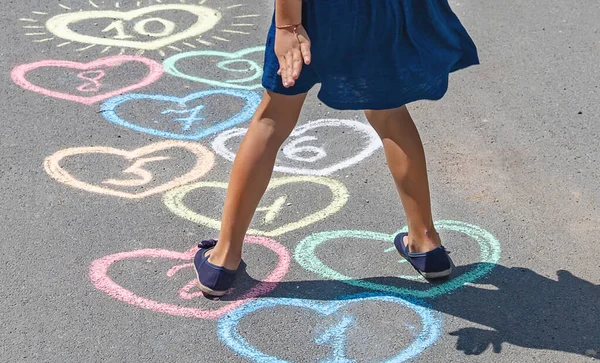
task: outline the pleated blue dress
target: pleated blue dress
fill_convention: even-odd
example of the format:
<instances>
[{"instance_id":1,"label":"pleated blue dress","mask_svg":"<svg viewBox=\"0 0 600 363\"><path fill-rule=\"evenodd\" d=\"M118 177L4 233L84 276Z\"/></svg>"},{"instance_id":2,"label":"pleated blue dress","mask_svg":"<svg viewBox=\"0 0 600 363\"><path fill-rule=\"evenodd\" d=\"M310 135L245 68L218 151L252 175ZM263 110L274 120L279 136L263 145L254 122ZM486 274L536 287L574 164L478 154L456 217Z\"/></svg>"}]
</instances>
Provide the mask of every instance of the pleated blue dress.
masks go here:
<instances>
[{"instance_id":1,"label":"pleated blue dress","mask_svg":"<svg viewBox=\"0 0 600 363\"><path fill-rule=\"evenodd\" d=\"M355 110L369 109L376 110L395 108L419 100L437 100L442 98L448 89L448 77L450 73L479 63L476 46L446 0L303 0L302 22L310 38L312 46L312 64L304 66L300 76L293 87L285 88L278 73L279 63L274 51L275 31L274 19L267 36L262 83L264 88L279 94L294 95L307 92L318 83L322 84L317 97L328 106L336 109Z\"/></svg>"}]
</instances>

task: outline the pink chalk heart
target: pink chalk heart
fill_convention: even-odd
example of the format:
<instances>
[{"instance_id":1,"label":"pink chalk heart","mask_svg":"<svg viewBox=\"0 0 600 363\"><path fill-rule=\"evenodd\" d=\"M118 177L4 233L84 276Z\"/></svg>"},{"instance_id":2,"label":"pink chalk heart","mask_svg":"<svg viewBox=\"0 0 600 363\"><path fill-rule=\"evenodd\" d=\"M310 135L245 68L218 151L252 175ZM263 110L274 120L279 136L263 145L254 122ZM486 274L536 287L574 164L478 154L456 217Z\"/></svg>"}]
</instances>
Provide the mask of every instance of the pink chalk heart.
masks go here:
<instances>
[{"instance_id":1,"label":"pink chalk heart","mask_svg":"<svg viewBox=\"0 0 600 363\"><path fill-rule=\"evenodd\" d=\"M288 272L290 263L290 255L287 249L278 242L264 237L246 237L245 243L255 244L268 248L278 255L278 263L271 273L263 280L253 286L238 299L216 309L212 310L181 306L160 302L140 296L120 285L111 279L109 272L110 267L117 262L133 259L167 259L186 263L171 268L166 274L170 278L180 269L192 267L188 262L192 261L198 249L195 247L183 253L164 249L143 249L109 255L93 261L89 269L89 277L93 285L101 291L116 299L141 308L176 316L189 317L203 319L216 319L247 302L255 299L272 291ZM187 300L200 296L200 292L192 292L196 281L191 281L178 291L179 298Z\"/></svg>"},{"instance_id":2,"label":"pink chalk heart","mask_svg":"<svg viewBox=\"0 0 600 363\"><path fill-rule=\"evenodd\" d=\"M56 60L45 60L21 65L14 68L11 73L12 80L18 85L27 90L56 98L82 103L88 105L150 85L161 77L164 72L161 64L153 60L144 57L123 55L102 58L88 63L84 63ZM119 89L91 96L84 96L56 91L38 86L30 82L26 77L27 73L38 68L63 68L86 71L96 71L96 75L91 72L85 72L78 75L83 84L75 90L81 92L89 92L101 89L100 77L113 67L117 67L127 62L136 62L144 64L148 67L148 71L144 78L138 82ZM90 73L90 76L86 76L85 73Z\"/></svg>"}]
</instances>

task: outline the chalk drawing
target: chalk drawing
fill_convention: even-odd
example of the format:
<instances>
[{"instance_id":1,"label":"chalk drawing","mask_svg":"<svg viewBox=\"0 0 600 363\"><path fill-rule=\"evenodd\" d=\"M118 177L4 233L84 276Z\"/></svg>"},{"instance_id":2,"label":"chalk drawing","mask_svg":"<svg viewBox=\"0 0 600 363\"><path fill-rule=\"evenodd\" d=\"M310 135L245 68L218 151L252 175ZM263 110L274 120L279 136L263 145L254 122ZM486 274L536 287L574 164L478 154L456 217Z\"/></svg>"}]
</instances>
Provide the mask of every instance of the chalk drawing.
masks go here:
<instances>
[{"instance_id":1,"label":"chalk drawing","mask_svg":"<svg viewBox=\"0 0 600 363\"><path fill-rule=\"evenodd\" d=\"M21 65L14 68L11 73L11 77L14 82L24 89L52 97L90 105L97 102L150 85L160 78L163 73L162 65L159 63L147 58L138 56L124 56L113 56L102 58L88 63L54 60L45 60ZM49 68L54 67L79 70L85 71L78 74L77 77L87 81L76 89L81 92L96 92L100 90L101 86L100 80L109 72L127 62L135 62L143 64L148 67L148 72L142 80L138 82L122 88L93 96L83 96L61 92L44 88L30 82L26 77L27 73L38 68ZM98 72L95 78L86 78L93 72ZM89 81L93 81L91 86Z\"/></svg>"},{"instance_id":2,"label":"chalk drawing","mask_svg":"<svg viewBox=\"0 0 600 363\"><path fill-rule=\"evenodd\" d=\"M281 235L307 226L320 221L337 212L347 203L348 197L348 192L344 185L338 181L329 178L309 176L294 176L292 177L273 178L267 188L267 192L271 192L280 187L285 185L297 183L312 183L327 187L331 194L331 202L323 209L317 211L299 220L271 230L262 230L250 228L246 233L250 235L259 235L272 237ZM221 222L219 220L200 214L187 206L184 202L186 195L191 191L203 188L216 188L227 189L227 183L217 182L200 182L187 185L172 190L164 195L163 201L168 208L175 214L183 218L202 225L218 230L220 229ZM271 207L261 210L277 211L282 209L276 205L281 202L276 201ZM268 212L263 222L273 222L275 217Z\"/></svg>"},{"instance_id":3,"label":"chalk drawing","mask_svg":"<svg viewBox=\"0 0 600 363\"><path fill-rule=\"evenodd\" d=\"M355 120L322 119L316 121L312 121L297 127L292 133L284 145L282 153L285 158L280 157L275 166L274 171L293 174L326 176L356 164L370 156L382 146L381 140L370 125ZM326 142L322 141L320 146L308 145L300 146L301 143L318 141L315 136L301 136L312 130L329 127L341 129L349 133L355 133L359 135L356 139L356 147L348 148L348 152L356 153L340 161L334 160L325 161L327 154L323 146ZM228 160L233 161L236 153L230 149L229 143L234 139L241 139L248 129L234 128L220 134L212 141L212 146L216 153ZM289 165L291 161L311 164L321 161L325 165L297 167Z\"/></svg>"},{"instance_id":4,"label":"chalk drawing","mask_svg":"<svg viewBox=\"0 0 600 363\"><path fill-rule=\"evenodd\" d=\"M152 157L148 158L141 158L136 160L132 166L128 168L123 171L124 174L132 174L139 177L139 179L109 179L102 182L104 184L108 184L118 186L129 186L127 187L141 186L145 185L152 181L152 173L147 170L143 169L143 166L148 163L166 160L171 159L168 157Z\"/></svg>"},{"instance_id":5,"label":"chalk drawing","mask_svg":"<svg viewBox=\"0 0 600 363\"><path fill-rule=\"evenodd\" d=\"M189 113L189 116L185 118L176 118L172 120L174 121L182 123L182 131L186 131L190 130L193 124L198 121L203 121L205 117L199 117L199 115L205 106L204 105L200 105L194 108L183 110L175 110L171 109L163 110L160 114L168 114L172 113L179 114L185 114Z\"/></svg>"},{"instance_id":6,"label":"chalk drawing","mask_svg":"<svg viewBox=\"0 0 600 363\"><path fill-rule=\"evenodd\" d=\"M345 347L346 333L354 321L354 318L350 316L343 316L340 322L336 325L330 328L321 335L315 338L315 342L320 345L331 345L332 349L331 354L325 361L327 362L346 363L351 363L355 361L345 358Z\"/></svg>"},{"instance_id":7,"label":"chalk drawing","mask_svg":"<svg viewBox=\"0 0 600 363\"><path fill-rule=\"evenodd\" d=\"M109 121L117 125L131 129L135 131L165 138L184 140L200 140L213 134L237 125L251 119L261 99L257 93L243 90L221 89L216 89L197 92L184 97L180 97L169 95L129 94L114 97L104 103L101 108L103 116ZM118 115L118 107L123 104L129 102L139 101L146 100L162 102L168 102L186 108L182 113L190 113L190 116L183 123L182 133L172 132L139 125L131 121L127 121ZM198 121L197 115L202 111L202 107L187 109L186 103L193 101L202 99L214 95L218 95L234 97L238 98L244 101L244 105L240 111L235 115L229 118L222 120L211 120L210 122L200 123L195 127L191 127ZM163 114L173 113L173 109L168 109L161 112Z\"/></svg>"},{"instance_id":8,"label":"chalk drawing","mask_svg":"<svg viewBox=\"0 0 600 363\"><path fill-rule=\"evenodd\" d=\"M112 280L110 276L110 269L113 264L133 259L166 259L176 261L192 261L197 250L199 250L195 247L183 253L164 249L145 249L119 253L103 257L92 262L89 269L89 278L94 287L114 298L137 307L160 313L183 317L206 319L216 319L240 306L272 291L288 272L291 258L287 249L277 241L262 237L247 237L245 243L254 244L264 247L274 252L278 257L277 264L271 273L262 281L253 286L238 299L216 309L202 309L195 307L188 307L157 301L140 296ZM188 263L167 271L167 276L172 277L178 270L192 266ZM196 282L192 280L187 286ZM178 295L182 297L181 288Z\"/></svg>"},{"instance_id":9,"label":"chalk drawing","mask_svg":"<svg viewBox=\"0 0 600 363\"><path fill-rule=\"evenodd\" d=\"M342 297L335 300L326 302L302 299L280 298L266 298L250 302L223 316L218 321L218 337L235 352L250 361L264 363L288 363L285 360L266 354L246 341L239 331L239 324L245 317L263 309L273 310L278 307L295 307L313 311L321 316L339 315L341 310L351 305L375 301L383 303L397 304L405 308L413 310L420 318L422 329L411 344L393 357L384 362L389 363L404 362L417 356L439 339L442 331L442 315L428 307L425 303L412 299L405 299L393 296L388 296L381 294L363 293L357 295ZM329 358L322 362L352 362L344 356L345 336L351 328L351 321L346 314L342 313L341 322L323 335L315 338L317 342L329 343L333 350ZM369 339L365 338L355 344L365 345Z\"/></svg>"},{"instance_id":10,"label":"chalk drawing","mask_svg":"<svg viewBox=\"0 0 600 363\"><path fill-rule=\"evenodd\" d=\"M104 70L96 70L92 71L85 71L77 74L77 78L84 80L85 82L77 88L78 91L83 92L98 92L102 86L100 81L106 74Z\"/></svg>"},{"instance_id":11,"label":"chalk drawing","mask_svg":"<svg viewBox=\"0 0 600 363\"><path fill-rule=\"evenodd\" d=\"M468 236L478 243L481 251L480 263L462 274L442 283L429 285L423 290L407 288L355 279L337 272L316 257L315 250L318 246L323 245L328 241L343 238L358 238L364 245L364 240L374 240L383 241L393 244L394 237L398 233L408 231L407 226L394 234L388 234L368 231L352 230L329 231L316 233L306 238L298 244L295 250L294 257L299 264L306 269L328 279L340 281L347 284L371 290L405 296L411 296L419 298L432 298L450 292L476 280L490 272L499 260L501 251L500 243L491 233L480 227L463 222L447 220L435 222L436 229L440 231L446 230L458 232Z\"/></svg>"},{"instance_id":12,"label":"chalk drawing","mask_svg":"<svg viewBox=\"0 0 600 363\"><path fill-rule=\"evenodd\" d=\"M44 168L51 177L64 184L90 192L130 199L139 199L166 191L197 180L206 174L214 166L214 155L201 144L178 141L163 141L130 151L101 146L91 147L79 147L66 149L59 151L45 159ZM147 163L170 159L167 157L161 156L149 158L145 156L175 148L181 148L195 155L197 159L196 163L189 172L166 183L138 193L133 193L117 190L104 186L91 184L77 179L59 165L63 159L79 155L94 154L119 155L134 164L130 167L124 170L124 174L132 174L138 178L112 179L105 180L102 184L127 187L148 185L152 180L152 174L143 168Z\"/></svg>"},{"instance_id":13,"label":"chalk drawing","mask_svg":"<svg viewBox=\"0 0 600 363\"><path fill-rule=\"evenodd\" d=\"M243 57L255 53L264 53L265 46L258 46L235 52L203 51L193 51L176 54L168 58L162 63L166 73L192 81L199 82L215 87L226 88L231 88L251 90L261 88L262 66L255 61ZM177 69L177 62L191 58L204 58L208 59L209 57L216 58L222 58L225 59L215 64L218 68L229 72L242 74L247 76L243 78L234 78L223 80L210 79L205 76L197 75L190 75ZM202 67L198 71L208 73L207 68ZM246 67L240 69L240 65L245 65ZM233 68L234 63L239 65Z\"/></svg>"},{"instance_id":14,"label":"chalk drawing","mask_svg":"<svg viewBox=\"0 0 600 363\"><path fill-rule=\"evenodd\" d=\"M149 50L157 50L187 39L196 37L214 28L223 16L219 11L204 6L185 4L158 4L129 11L103 10L81 11L57 15L49 19L46 23L47 30L58 37L71 41L89 44ZM186 29L176 32L176 24L164 18L157 17L135 20L146 15L170 11L185 11L195 17L195 22ZM100 20L103 19L114 20L102 30L104 37L82 34L72 29L71 26L80 22L88 20ZM160 23L164 28L158 32L151 32L147 30L150 22ZM135 34L125 33L125 22L135 21L133 27ZM154 38L148 41L130 40L134 37L140 39Z\"/></svg>"}]
</instances>

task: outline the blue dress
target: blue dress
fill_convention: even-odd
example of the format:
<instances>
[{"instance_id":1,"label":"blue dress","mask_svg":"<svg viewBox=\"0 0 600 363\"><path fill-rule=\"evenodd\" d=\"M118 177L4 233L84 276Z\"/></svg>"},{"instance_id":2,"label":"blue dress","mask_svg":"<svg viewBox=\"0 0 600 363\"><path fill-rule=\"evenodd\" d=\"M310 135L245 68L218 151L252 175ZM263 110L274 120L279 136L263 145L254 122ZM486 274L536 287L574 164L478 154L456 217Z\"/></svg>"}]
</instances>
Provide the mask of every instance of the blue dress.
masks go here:
<instances>
[{"instance_id":1,"label":"blue dress","mask_svg":"<svg viewBox=\"0 0 600 363\"><path fill-rule=\"evenodd\" d=\"M274 52L275 24L272 24L267 37L262 84L264 88L278 94L293 95L308 92L315 84L320 83L321 87L318 97L321 101L332 108L350 110L395 108L417 100L437 100L443 97L447 90L449 73L479 63L476 45L451 9L447 0L303 0L302 22L310 38L312 46L312 64L304 66L300 76L293 87L283 88L281 77L276 74L279 67L278 60Z\"/></svg>"}]
</instances>

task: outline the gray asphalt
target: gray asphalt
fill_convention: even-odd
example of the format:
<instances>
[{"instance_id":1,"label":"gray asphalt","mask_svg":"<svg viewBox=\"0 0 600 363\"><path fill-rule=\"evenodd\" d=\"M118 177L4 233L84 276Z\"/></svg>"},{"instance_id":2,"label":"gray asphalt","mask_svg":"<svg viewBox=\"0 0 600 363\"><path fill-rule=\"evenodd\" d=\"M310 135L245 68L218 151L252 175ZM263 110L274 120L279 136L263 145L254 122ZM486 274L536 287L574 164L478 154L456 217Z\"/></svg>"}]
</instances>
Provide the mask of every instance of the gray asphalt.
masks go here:
<instances>
[{"instance_id":1,"label":"gray asphalt","mask_svg":"<svg viewBox=\"0 0 600 363\"><path fill-rule=\"evenodd\" d=\"M392 362L410 358L416 362L587 362L600 357L600 249L597 236L600 229L599 143L600 125L600 2L590 0L452 1L452 6L477 43L482 64L452 75L450 88L443 101L413 103L409 108L420 129L426 149L435 220L445 227L439 230L458 268L447 285L430 285L414 279L417 275L391 251L389 237L406 223L381 148L355 165L332 172L326 180L347 189L348 201L339 210L293 230L285 227L328 206L333 197L327 186L304 181L285 184L266 193L262 208L287 198L276 212L260 211L252 225L258 242L279 246L280 255L248 242L244 257L246 266L233 293L219 302L199 297L194 287L183 289L195 276L191 268L171 269L191 261L186 252L202 239L217 237L215 228L180 216L166 206L179 196L185 206L218 222L225 190L214 184L199 185L187 194L162 191L138 199L89 191L92 184L124 193L142 193L187 173L198 160L189 149L201 144L201 166L213 168L186 184L204 182L227 183L231 162L215 152L212 144L221 131L187 143L189 147L140 152L132 158L94 153L67 156L59 163L74 179L88 183L87 191L65 183L66 178L45 171L45 159L62 150L84 147L107 147L130 151L169 139L108 122L104 101L85 104L24 89L13 81L16 66L53 59L85 63L119 54L121 48L81 43L50 34L44 22L57 14L104 10L125 11L161 4L157 1L2 1L0 81L2 120L0 135L0 291L0 362L158 361L243 362L247 361L340 362ZM160 63L175 54L196 50L230 52L263 45L272 10L272 0L208 0L204 5L223 14L216 26L197 37L164 44L163 53L148 49L142 56ZM39 67L26 74L27 81L44 89L79 96L93 96L138 82L146 73L145 65L129 63L117 67L97 66L107 72L100 80L105 91L85 92L84 82L101 74L58 67ZM174 9L138 15L121 29L116 25L102 33L113 19L88 19L72 25L73 32L103 39L141 40L145 33L179 32L193 23L194 15ZM358 154L368 143L347 124L310 130L300 136L313 136L295 146L321 146L328 154L315 162L288 160L282 150L278 163L297 168L321 169ZM116 113L124 119L167 132L190 134L181 130L184 121L172 122L186 105L147 100L129 100ZM129 93L182 97L195 92L222 89L229 85L193 81L165 73L158 81ZM243 108L242 99L217 93L196 104L209 126L231 117ZM217 81L247 77L251 74L218 69L222 58L210 55L181 61L179 70ZM324 118L366 122L362 113L334 111L321 104L311 92L299 125ZM242 305L240 299L274 271L280 274L258 287L267 294ZM164 157L145 164L150 176L122 173L142 158ZM465 223L488 239L482 248L464 233ZM316 266L316 258L351 281L338 281ZM330 240L310 254L309 243ZM307 175L276 171L275 178ZM262 52L245 55L260 64ZM123 55L134 55L138 49L124 48ZM238 138L225 143L234 151ZM296 158L318 155L308 152L296 154ZM131 186L114 185L127 179ZM162 0L162 6L181 2Z\"/></svg>"}]
</instances>

